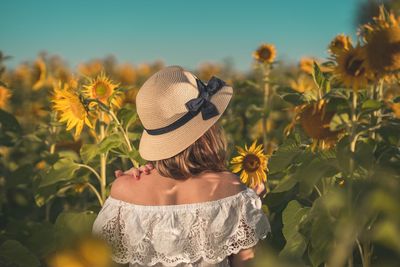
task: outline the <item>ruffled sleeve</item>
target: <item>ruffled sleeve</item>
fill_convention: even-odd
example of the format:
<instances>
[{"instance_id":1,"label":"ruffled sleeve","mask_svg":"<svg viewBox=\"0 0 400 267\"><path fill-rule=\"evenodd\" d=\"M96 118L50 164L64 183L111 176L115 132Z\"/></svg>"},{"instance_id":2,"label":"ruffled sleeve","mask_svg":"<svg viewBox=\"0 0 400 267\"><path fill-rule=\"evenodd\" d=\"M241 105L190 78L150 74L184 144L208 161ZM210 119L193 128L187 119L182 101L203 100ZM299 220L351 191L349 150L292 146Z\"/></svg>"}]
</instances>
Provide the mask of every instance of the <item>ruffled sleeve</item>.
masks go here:
<instances>
[{"instance_id":1,"label":"ruffled sleeve","mask_svg":"<svg viewBox=\"0 0 400 267\"><path fill-rule=\"evenodd\" d=\"M200 203L163 206L146 206L129 203L109 197L97 217L93 225L93 233L99 236L109 243L113 252L112 257L115 262L124 264L129 262L145 265L153 265L158 263L168 266L174 266L181 263L192 263L197 261L201 258L208 263L213 264L221 262L228 256L239 251L256 245L260 239L264 239L271 230L269 222L261 207L262 203L258 195L252 189L248 188L237 194L218 200Z\"/></svg>"}]
</instances>

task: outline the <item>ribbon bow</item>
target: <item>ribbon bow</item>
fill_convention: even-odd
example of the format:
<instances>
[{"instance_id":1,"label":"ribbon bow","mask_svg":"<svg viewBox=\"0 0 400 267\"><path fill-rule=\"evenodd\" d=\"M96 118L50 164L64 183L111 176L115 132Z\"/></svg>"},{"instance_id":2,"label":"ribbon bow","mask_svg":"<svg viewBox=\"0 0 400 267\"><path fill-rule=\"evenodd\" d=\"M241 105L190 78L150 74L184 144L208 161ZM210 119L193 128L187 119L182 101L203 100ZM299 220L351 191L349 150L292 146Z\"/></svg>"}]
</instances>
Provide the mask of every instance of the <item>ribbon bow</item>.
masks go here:
<instances>
[{"instance_id":1,"label":"ribbon bow","mask_svg":"<svg viewBox=\"0 0 400 267\"><path fill-rule=\"evenodd\" d=\"M211 96L215 94L220 89L225 86L225 82L218 78L213 76L206 85L200 79L196 79L198 89L200 93L198 97L190 100L184 104L188 109L190 113L194 114L194 115L201 111L203 120L207 120L219 114L218 110L214 104L210 100Z\"/></svg>"}]
</instances>

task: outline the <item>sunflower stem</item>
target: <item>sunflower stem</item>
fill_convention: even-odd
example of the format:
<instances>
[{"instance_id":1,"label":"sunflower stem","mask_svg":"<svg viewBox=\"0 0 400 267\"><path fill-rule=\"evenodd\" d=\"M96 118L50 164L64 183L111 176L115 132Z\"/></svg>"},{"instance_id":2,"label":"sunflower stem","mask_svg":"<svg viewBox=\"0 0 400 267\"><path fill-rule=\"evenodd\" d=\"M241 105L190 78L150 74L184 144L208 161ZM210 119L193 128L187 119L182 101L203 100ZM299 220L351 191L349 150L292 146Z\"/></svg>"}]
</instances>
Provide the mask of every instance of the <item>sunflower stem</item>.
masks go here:
<instances>
[{"instance_id":1,"label":"sunflower stem","mask_svg":"<svg viewBox=\"0 0 400 267\"><path fill-rule=\"evenodd\" d=\"M53 124L56 120L56 118L57 114L53 111L52 113L51 111L50 118L52 126L50 128L50 134L54 137L57 131L57 127ZM54 154L55 153L56 143L55 143L53 138L52 137L52 142L50 146L49 152L50 154Z\"/></svg>"},{"instance_id":2,"label":"sunflower stem","mask_svg":"<svg viewBox=\"0 0 400 267\"><path fill-rule=\"evenodd\" d=\"M375 100L381 101L382 100L384 79L382 78L380 79L379 80L377 86L376 85L373 89L372 99ZM381 111L380 109L378 110L373 112L372 119L372 124L376 124L375 125L380 123L382 119L380 116L381 115ZM370 134L371 138L375 140L376 138L376 132L374 131L373 130Z\"/></svg>"},{"instance_id":3,"label":"sunflower stem","mask_svg":"<svg viewBox=\"0 0 400 267\"><path fill-rule=\"evenodd\" d=\"M99 181L101 184L101 180L102 181L100 176L98 172L90 166L85 164L79 164L77 165L83 168L85 168L89 170L94 174L95 174L96 177Z\"/></svg>"},{"instance_id":4,"label":"sunflower stem","mask_svg":"<svg viewBox=\"0 0 400 267\"><path fill-rule=\"evenodd\" d=\"M98 200L100 205L103 206L104 202L103 198L101 196L97 190L92 184L88 182L87 185L94 193L96 196Z\"/></svg>"},{"instance_id":5,"label":"sunflower stem","mask_svg":"<svg viewBox=\"0 0 400 267\"><path fill-rule=\"evenodd\" d=\"M124 138L126 144L128 148L129 152L133 151L133 149L129 139L127 133L112 110L109 110L109 113L113 119L116 123L118 128L121 132ZM137 168L139 167L139 163L135 160L131 158L130 159L135 168Z\"/></svg>"},{"instance_id":6,"label":"sunflower stem","mask_svg":"<svg viewBox=\"0 0 400 267\"><path fill-rule=\"evenodd\" d=\"M267 65L263 65L263 87L264 91L263 104L263 113L262 122L263 140L263 144L264 154L267 154L267 144L268 140L267 135L267 120L269 117L269 101L270 89L269 82L270 66L269 64Z\"/></svg>"},{"instance_id":7,"label":"sunflower stem","mask_svg":"<svg viewBox=\"0 0 400 267\"><path fill-rule=\"evenodd\" d=\"M101 153L100 156L100 179L101 197L102 201L104 201L106 197L106 155L105 153ZM105 136L104 117L104 112L102 111L100 111L100 121L99 119L100 125L100 143L103 139L104 141Z\"/></svg>"}]
</instances>

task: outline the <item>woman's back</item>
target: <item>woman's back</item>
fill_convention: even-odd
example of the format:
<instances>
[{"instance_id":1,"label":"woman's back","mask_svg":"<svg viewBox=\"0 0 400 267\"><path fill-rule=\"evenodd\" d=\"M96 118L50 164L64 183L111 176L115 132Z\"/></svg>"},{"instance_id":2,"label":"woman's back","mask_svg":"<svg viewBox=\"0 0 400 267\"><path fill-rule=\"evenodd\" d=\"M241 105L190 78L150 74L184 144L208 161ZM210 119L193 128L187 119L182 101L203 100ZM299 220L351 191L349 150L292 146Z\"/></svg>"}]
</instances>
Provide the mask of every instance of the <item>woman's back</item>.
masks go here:
<instances>
[{"instance_id":1,"label":"woman's back","mask_svg":"<svg viewBox=\"0 0 400 267\"><path fill-rule=\"evenodd\" d=\"M152 169L150 173L139 180L134 179L130 176L122 176L113 182L111 190L111 196L115 198L123 201L140 205L175 205L193 203L198 203L216 200L236 194L245 189L245 185L241 183L238 177L230 172L206 172L199 175L182 180L161 176L156 169Z\"/></svg>"},{"instance_id":2,"label":"woman's back","mask_svg":"<svg viewBox=\"0 0 400 267\"><path fill-rule=\"evenodd\" d=\"M206 173L183 180L161 176L154 168L149 175L143 176L140 180L136 180L129 176L122 176L113 182L110 196L106 201L93 226L93 233L98 234L108 242L113 249L113 260L120 263L129 263L129 266L205 266L209 267L232 266L228 256L256 245L259 240L265 238L270 229L269 223L261 208L261 200L255 192L242 184L237 176L228 172Z\"/></svg>"}]
</instances>

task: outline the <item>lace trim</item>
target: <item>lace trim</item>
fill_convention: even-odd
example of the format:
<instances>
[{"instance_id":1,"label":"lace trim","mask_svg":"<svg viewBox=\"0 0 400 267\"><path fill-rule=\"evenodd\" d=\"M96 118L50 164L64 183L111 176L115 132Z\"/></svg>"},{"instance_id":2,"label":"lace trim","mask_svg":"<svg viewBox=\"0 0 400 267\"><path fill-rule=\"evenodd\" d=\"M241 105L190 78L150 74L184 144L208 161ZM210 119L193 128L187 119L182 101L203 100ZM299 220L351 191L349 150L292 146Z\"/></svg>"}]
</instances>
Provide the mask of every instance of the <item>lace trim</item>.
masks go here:
<instances>
[{"instance_id":1,"label":"lace trim","mask_svg":"<svg viewBox=\"0 0 400 267\"><path fill-rule=\"evenodd\" d=\"M264 239L271 230L268 220L261 209L261 201L254 191L247 194L239 194L216 201L204 202L210 205L197 205L202 203L175 205L169 206L184 208L195 207L194 224L188 225L187 235L183 235L184 231L184 225L174 225L175 228L167 229L172 233L172 237L168 236L158 236L156 229L157 223L163 219L161 213L152 214L146 222L146 230L143 237L135 243L132 239L136 232L129 231L126 220L121 217L125 209L138 206L131 203L116 201L123 205L118 205L116 214L106 221L98 230L103 238L111 245L113 252L112 257L114 261L123 264L130 262L145 265L154 265L158 263L168 266L174 266L181 263L192 263L202 259L208 263L215 264L222 261L231 254L237 254L240 250L255 246L260 239ZM233 227L227 229L210 230L210 215L200 208L224 202L228 213L220 226L230 223ZM164 206L141 206L145 207L166 207ZM228 200L236 199L240 201L228 201ZM237 196L249 195L243 198Z\"/></svg>"}]
</instances>

